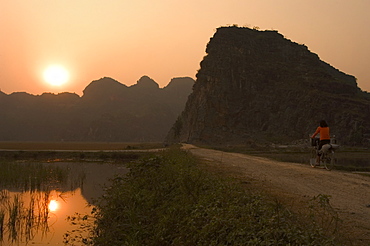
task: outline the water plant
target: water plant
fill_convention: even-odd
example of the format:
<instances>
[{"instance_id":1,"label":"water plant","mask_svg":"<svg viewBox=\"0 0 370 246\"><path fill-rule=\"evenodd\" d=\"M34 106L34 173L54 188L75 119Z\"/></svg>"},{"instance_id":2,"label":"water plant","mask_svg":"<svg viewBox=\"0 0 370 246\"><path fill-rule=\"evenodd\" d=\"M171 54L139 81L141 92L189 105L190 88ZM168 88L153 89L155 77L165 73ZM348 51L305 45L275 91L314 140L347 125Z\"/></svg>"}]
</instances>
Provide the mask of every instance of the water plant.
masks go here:
<instances>
[{"instance_id":1,"label":"water plant","mask_svg":"<svg viewBox=\"0 0 370 246\"><path fill-rule=\"evenodd\" d=\"M30 241L38 231L45 232L49 229L48 222L49 212L48 208L49 200L49 192L35 193L30 193L22 193L16 194L11 198L3 199L0 204L0 244L4 240L4 235L8 235L7 241L14 243L23 240L26 242ZM28 204L25 200L29 200Z\"/></svg>"},{"instance_id":2,"label":"water plant","mask_svg":"<svg viewBox=\"0 0 370 246\"><path fill-rule=\"evenodd\" d=\"M21 224L21 209L23 205L22 201L20 200L19 195L15 195L13 198L13 202L10 202L8 205L9 216L7 225L9 229L9 236L12 241L16 240L20 231Z\"/></svg>"},{"instance_id":3,"label":"water plant","mask_svg":"<svg viewBox=\"0 0 370 246\"><path fill-rule=\"evenodd\" d=\"M51 185L66 182L68 174L68 170L62 169L54 166L48 165L44 165L41 163L20 163L16 162L2 161L0 164L0 186L4 188L17 188L26 191L44 190L49 188Z\"/></svg>"}]
</instances>

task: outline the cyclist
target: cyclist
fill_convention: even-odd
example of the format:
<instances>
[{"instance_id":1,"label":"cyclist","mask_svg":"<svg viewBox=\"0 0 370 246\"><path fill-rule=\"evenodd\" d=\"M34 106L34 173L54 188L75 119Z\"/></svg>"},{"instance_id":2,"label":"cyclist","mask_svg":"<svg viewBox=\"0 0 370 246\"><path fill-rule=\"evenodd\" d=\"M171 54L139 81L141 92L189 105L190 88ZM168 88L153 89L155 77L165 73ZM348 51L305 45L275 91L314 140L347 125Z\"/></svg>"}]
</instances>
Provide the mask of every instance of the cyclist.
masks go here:
<instances>
[{"instance_id":1,"label":"cyclist","mask_svg":"<svg viewBox=\"0 0 370 246\"><path fill-rule=\"evenodd\" d=\"M321 120L320 123L319 127L317 128L315 132L311 137L312 138L313 138L318 134L320 133L320 140L318 150L319 150L318 153L316 161L316 165L319 165L320 163L321 150L322 146L326 144L330 144L330 132L329 127L325 120Z\"/></svg>"}]
</instances>

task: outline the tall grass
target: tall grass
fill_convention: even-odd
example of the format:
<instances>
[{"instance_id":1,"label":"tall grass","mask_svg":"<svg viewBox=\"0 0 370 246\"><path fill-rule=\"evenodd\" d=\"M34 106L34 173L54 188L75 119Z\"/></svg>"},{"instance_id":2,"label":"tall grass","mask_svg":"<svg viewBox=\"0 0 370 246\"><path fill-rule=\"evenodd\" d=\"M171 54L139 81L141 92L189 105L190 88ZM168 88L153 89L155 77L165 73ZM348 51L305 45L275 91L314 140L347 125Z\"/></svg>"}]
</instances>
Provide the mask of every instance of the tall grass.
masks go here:
<instances>
[{"instance_id":1,"label":"tall grass","mask_svg":"<svg viewBox=\"0 0 370 246\"><path fill-rule=\"evenodd\" d=\"M250 245L334 245L333 238L326 237L324 232L314 223L297 223L297 218L279 203L270 201L260 195L249 192L232 180L227 180L204 171L198 168L196 159L188 153L176 149L172 149L129 166L131 171L128 176L115 178L111 187L107 188L106 194L101 200L95 214L96 222L92 238L83 240L84 244L107 245Z\"/></svg>"},{"instance_id":2,"label":"tall grass","mask_svg":"<svg viewBox=\"0 0 370 246\"><path fill-rule=\"evenodd\" d=\"M16 195L11 198L8 196L1 200L0 207L0 245L5 240L8 242L16 243L22 241L29 242L38 231L45 232L49 229L48 224L49 211L48 207L49 201L49 192L43 192L41 193L30 193L30 199L29 203L25 204L24 194L20 194ZM8 235L8 239L4 239L4 235Z\"/></svg>"},{"instance_id":3,"label":"tall grass","mask_svg":"<svg viewBox=\"0 0 370 246\"><path fill-rule=\"evenodd\" d=\"M9 210L8 208L9 214L8 219L9 237L10 237L12 241L14 241L18 238L18 234L21 230L21 210L23 204L18 195L17 195L13 197L13 201L8 204Z\"/></svg>"},{"instance_id":4,"label":"tall grass","mask_svg":"<svg viewBox=\"0 0 370 246\"><path fill-rule=\"evenodd\" d=\"M68 177L68 170L56 167L51 166L47 166L40 163L20 163L16 162L2 161L0 164L0 186L3 188L17 188L26 191L31 191L47 189L54 184L58 184L66 182Z\"/></svg>"}]
</instances>

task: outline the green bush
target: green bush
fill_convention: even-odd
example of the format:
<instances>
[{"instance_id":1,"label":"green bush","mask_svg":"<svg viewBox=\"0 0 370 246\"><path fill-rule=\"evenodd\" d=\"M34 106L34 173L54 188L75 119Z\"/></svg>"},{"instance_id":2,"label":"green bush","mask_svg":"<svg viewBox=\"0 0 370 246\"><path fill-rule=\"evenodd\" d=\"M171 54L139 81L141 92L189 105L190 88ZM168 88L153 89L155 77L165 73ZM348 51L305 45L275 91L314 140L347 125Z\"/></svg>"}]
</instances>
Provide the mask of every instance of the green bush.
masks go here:
<instances>
[{"instance_id":1,"label":"green bush","mask_svg":"<svg viewBox=\"0 0 370 246\"><path fill-rule=\"evenodd\" d=\"M195 158L186 152L176 149L172 149L130 165L131 172L128 176L115 178L111 187L107 188L106 194L101 200L95 215L97 220L92 241L95 245L236 245L333 245L332 239L325 238L322 231L313 224L304 227L298 224L295 218L280 203L270 202L258 195L250 194L236 182L222 178L201 170L197 167Z\"/></svg>"}]
</instances>

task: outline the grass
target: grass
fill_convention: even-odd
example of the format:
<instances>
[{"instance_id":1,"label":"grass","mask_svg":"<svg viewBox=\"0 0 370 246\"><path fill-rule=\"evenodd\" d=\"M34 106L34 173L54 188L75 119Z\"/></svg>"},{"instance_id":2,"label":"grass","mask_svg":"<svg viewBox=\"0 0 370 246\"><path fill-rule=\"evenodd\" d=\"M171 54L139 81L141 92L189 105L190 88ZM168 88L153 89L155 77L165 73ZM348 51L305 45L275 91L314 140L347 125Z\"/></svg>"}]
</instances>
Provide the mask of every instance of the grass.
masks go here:
<instances>
[{"instance_id":1,"label":"grass","mask_svg":"<svg viewBox=\"0 0 370 246\"><path fill-rule=\"evenodd\" d=\"M52 166L47 166L40 163L19 163L15 162L1 161L0 164L0 183L1 187L6 188L12 189L17 188L26 191L44 190L53 185L53 184L64 183L67 181L68 171L58 167Z\"/></svg>"},{"instance_id":2,"label":"grass","mask_svg":"<svg viewBox=\"0 0 370 246\"><path fill-rule=\"evenodd\" d=\"M130 165L130 174L126 177L118 177L113 180L112 186L108 187L106 193L99 203L98 208L95 212L96 226L91 232L93 237L81 239L85 244L106 245L243 245L339 245L335 241L335 230L327 230L337 225L325 223L325 232L315 220L322 216L310 216L299 219L280 203L252 191L248 191L233 179L227 179L203 170L198 166L198 160L189 154L178 149L172 149ZM330 206L326 196L322 196L312 203L325 205L326 221L333 221L333 215L327 212ZM69 235L66 240L71 240L73 236Z\"/></svg>"},{"instance_id":3,"label":"grass","mask_svg":"<svg viewBox=\"0 0 370 246\"><path fill-rule=\"evenodd\" d=\"M38 194L34 193L30 194L30 199L29 204L25 204L24 198L22 194L13 196L12 199L2 191L2 196L0 204L0 244L4 239L4 235L8 235L8 241L13 243L18 242L21 237L26 242L30 241L38 230L44 231L48 230L48 222L49 212L48 208L49 198L49 193L45 192Z\"/></svg>"}]
</instances>

